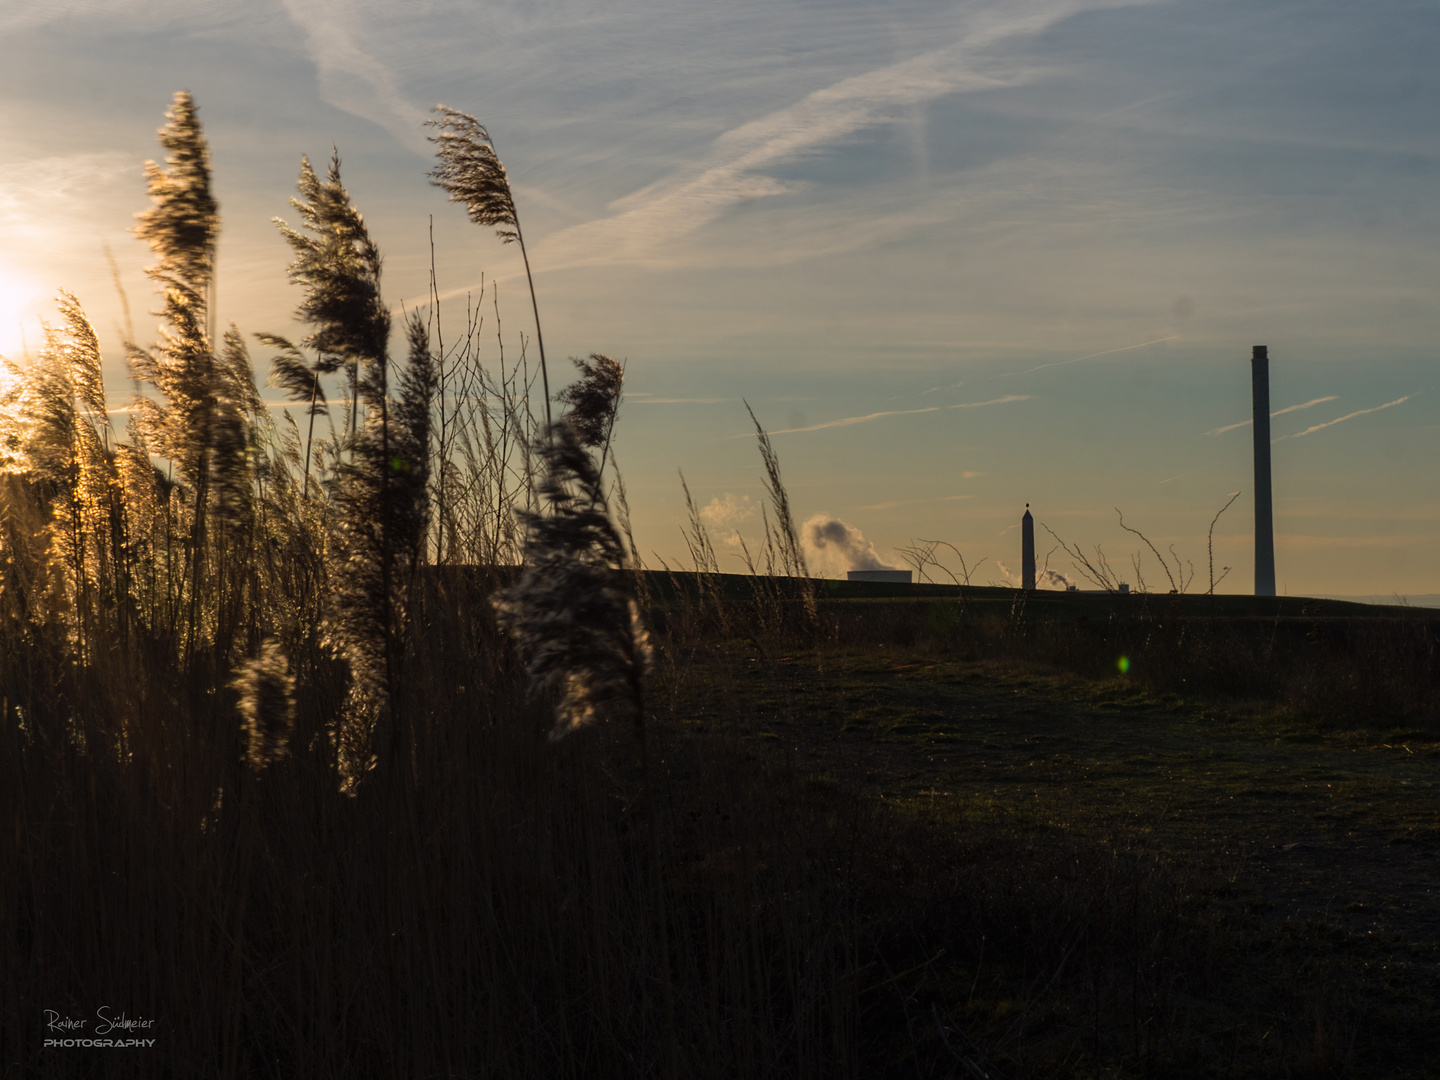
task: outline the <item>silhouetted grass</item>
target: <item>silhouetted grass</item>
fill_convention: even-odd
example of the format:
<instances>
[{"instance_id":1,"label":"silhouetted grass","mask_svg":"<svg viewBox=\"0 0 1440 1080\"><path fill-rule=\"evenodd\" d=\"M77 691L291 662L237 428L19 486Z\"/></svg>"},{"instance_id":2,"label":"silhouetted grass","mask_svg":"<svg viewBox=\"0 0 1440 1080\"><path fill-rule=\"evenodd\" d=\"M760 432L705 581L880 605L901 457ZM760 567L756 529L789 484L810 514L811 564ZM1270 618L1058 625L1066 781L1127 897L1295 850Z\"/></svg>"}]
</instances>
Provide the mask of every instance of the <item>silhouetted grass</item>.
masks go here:
<instances>
[{"instance_id":1,"label":"silhouetted grass","mask_svg":"<svg viewBox=\"0 0 1440 1080\"><path fill-rule=\"evenodd\" d=\"M610 440L624 372L593 355L558 427L541 429L530 411L527 360L482 359L480 302L467 306L465 333L444 347L436 287L429 316L409 320L406 363L391 361L379 255L333 164L325 180L301 164L303 232L286 229L310 335L296 345L269 334L279 384L310 409L308 432L262 409L242 335L213 327L215 205L194 101L179 94L161 136L170 158L148 172L153 203L139 230L156 252L163 321L158 346L127 345L134 371L156 391L123 441L107 427L96 336L73 296L34 365L8 365L0 416L0 1068L14 1076L804 1077L1314 1075L1351 1067L1357 1010L1292 981L1325 979L1324 924L1262 947L1267 929L1230 900L1235 875L1155 843L1141 826L1105 835L998 806L987 816L898 797L874 779L901 758L916 766L930 745L857 743L879 729L913 735L895 690L852 701L854 666L879 655L1030 673L993 711L1020 726L1062 670L1111 692L1205 700L1226 716L1256 703L1339 726L1435 723L1435 621L1231 598L1086 598L979 589L890 592L809 580L773 446L757 426L773 522L746 578L720 574L697 513L690 538L699 573L646 573L636 563ZM46 1048L46 1037L94 1037L99 1008L151 1022L147 1049ZM441 144L489 155L482 180L510 189L483 128L447 110ZM321 375L349 371L348 416L323 437ZM475 220L519 230L503 199ZM47 1011L88 1021L80 1033L46 1028Z\"/></svg>"}]
</instances>

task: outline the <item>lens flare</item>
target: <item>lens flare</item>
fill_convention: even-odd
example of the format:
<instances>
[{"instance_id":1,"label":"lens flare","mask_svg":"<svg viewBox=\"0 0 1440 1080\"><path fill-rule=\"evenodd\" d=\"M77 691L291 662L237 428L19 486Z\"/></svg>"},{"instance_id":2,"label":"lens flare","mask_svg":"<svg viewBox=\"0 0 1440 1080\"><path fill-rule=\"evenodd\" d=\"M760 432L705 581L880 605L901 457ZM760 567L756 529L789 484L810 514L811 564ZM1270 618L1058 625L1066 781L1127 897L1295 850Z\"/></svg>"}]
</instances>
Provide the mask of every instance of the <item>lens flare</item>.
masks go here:
<instances>
[{"instance_id":1,"label":"lens flare","mask_svg":"<svg viewBox=\"0 0 1440 1080\"><path fill-rule=\"evenodd\" d=\"M1117 668L1122 675L1127 674L1130 669L1130 661L1128 657L1122 655L1117 662Z\"/></svg>"}]
</instances>

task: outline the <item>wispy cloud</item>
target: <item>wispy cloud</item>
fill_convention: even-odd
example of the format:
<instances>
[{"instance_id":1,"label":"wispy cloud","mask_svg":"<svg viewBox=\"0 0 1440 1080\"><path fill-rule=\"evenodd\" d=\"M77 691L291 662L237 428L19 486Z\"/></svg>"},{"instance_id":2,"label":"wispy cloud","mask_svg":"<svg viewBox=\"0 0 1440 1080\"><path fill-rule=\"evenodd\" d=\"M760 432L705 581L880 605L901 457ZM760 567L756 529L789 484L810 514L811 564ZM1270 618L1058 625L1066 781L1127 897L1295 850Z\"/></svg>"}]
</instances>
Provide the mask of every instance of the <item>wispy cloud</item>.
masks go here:
<instances>
[{"instance_id":1,"label":"wispy cloud","mask_svg":"<svg viewBox=\"0 0 1440 1080\"><path fill-rule=\"evenodd\" d=\"M537 245L537 262L549 269L588 265L634 263L661 265L680 257L675 245L737 205L794 191L796 187L765 173L770 168L804 157L868 128L909 119L915 107L960 92L1019 85L1039 77L1040 69L997 68L992 59L989 71L981 71L988 50L1008 39L1042 31L1069 16L1091 8L1125 6L1138 0L1111 0L1094 3L1072 0L1041 0L1037 3L1007 3L974 19L970 31L950 45L840 81L809 94L799 102L728 131L713 143L708 154L694 165L610 204L610 215L555 232Z\"/></svg>"},{"instance_id":2,"label":"wispy cloud","mask_svg":"<svg viewBox=\"0 0 1440 1080\"><path fill-rule=\"evenodd\" d=\"M59 231L54 224L58 217L72 223L77 211L89 211L98 193L126 174L139 178L141 167L140 157L118 152L87 152L32 159L0 166L0 240L15 242L37 239Z\"/></svg>"},{"instance_id":3,"label":"wispy cloud","mask_svg":"<svg viewBox=\"0 0 1440 1080\"><path fill-rule=\"evenodd\" d=\"M812 425L776 430L767 433L772 435L800 433L870 422L885 417L901 415L909 415L939 411L939 407L927 407L918 409L883 411L865 415L841 418ZM744 433L739 435L731 436L731 438L745 438L752 437L754 433Z\"/></svg>"},{"instance_id":4,"label":"wispy cloud","mask_svg":"<svg viewBox=\"0 0 1440 1080\"><path fill-rule=\"evenodd\" d=\"M1331 395L1311 400L1302 404L1290 406L1271 413L1272 418L1292 412L1304 410L1319 404L1339 399L1337 395Z\"/></svg>"},{"instance_id":5,"label":"wispy cloud","mask_svg":"<svg viewBox=\"0 0 1440 1080\"><path fill-rule=\"evenodd\" d=\"M1360 416L1373 413L1396 406L1409 400L1414 394L1377 406L1367 409L1359 410L1325 423L1316 425L1293 435L1288 438L1300 438Z\"/></svg>"},{"instance_id":6,"label":"wispy cloud","mask_svg":"<svg viewBox=\"0 0 1440 1080\"><path fill-rule=\"evenodd\" d=\"M318 72L322 98L333 106L377 123L391 133L401 144L428 157L431 149L425 137L426 110L405 98L390 67L373 51L364 47L361 40L363 13L345 0L281 0L284 7L305 37L307 50Z\"/></svg>"},{"instance_id":7,"label":"wispy cloud","mask_svg":"<svg viewBox=\"0 0 1440 1080\"><path fill-rule=\"evenodd\" d=\"M1338 395L1331 395L1311 400L1301 404L1291 406L1275 411L1270 414L1272 418L1289 413L1304 410L1323 403L1338 400ZM1251 419L1210 430L1207 434L1213 436L1221 434L1253 424L1253 419Z\"/></svg>"},{"instance_id":8,"label":"wispy cloud","mask_svg":"<svg viewBox=\"0 0 1440 1080\"><path fill-rule=\"evenodd\" d=\"M1165 342L1179 339L1179 335L1170 335L1162 338L1131 345L1097 352L1069 360L1043 364L1018 372L1007 373L999 377L1014 377L1056 367L1069 365L1105 356L1134 350Z\"/></svg>"},{"instance_id":9,"label":"wispy cloud","mask_svg":"<svg viewBox=\"0 0 1440 1080\"><path fill-rule=\"evenodd\" d=\"M847 508L853 510L884 510L907 505L917 505L940 501L955 501L973 498L975 496L968 494L942 496L923 499L899 500L876 504L858 505Z\"/></svg>"},{"instance_id":10,"label":"wispy cloud","mask_svg":"<svg viewBox=\"0 0 1440 1080\"><path fill-rule=\"evenodd\" d=\"M194 18L196 5L185 0L8 0L0 14L0 30L12 32L56 23L75 22L94 22L101 19L122 19L142 16L163 26L188 16Z\"/></svg>"},{"instance_id":11,"label":"wispy cloud","mask_svg":"<svg viewBox=\"0 0 1440 1080\"><path fill-rule=\"evenodd\" d=\"M1157 486L1162 486L1178 479L1203 471L1202 469L1193 469L1167 478L1158 482Z\"/></svg>"},{"instance_id":12,"label":"wispy cloud","mask_svg":"<svg viewBox=\"0 0 1440 1080\"><path fill-rule=\"evenodd\" d=\"M733 399L723 398L668 398L634 397L628 399L627 403L640 405L663 404L712 404L723 403Z\"/></svg>"},{"instance_id":13,"label":"wispy cloud","mask_svg":"<svg viewBox=\"0 0 1440 1080\"><path fill-rule=\"evenodd\" d=\"M955 409L976 408L1022 401L1031 400L1033 395L1013 395L977 402L963 403L947 406L948 409Z\"/></svg>"}]
</instances>

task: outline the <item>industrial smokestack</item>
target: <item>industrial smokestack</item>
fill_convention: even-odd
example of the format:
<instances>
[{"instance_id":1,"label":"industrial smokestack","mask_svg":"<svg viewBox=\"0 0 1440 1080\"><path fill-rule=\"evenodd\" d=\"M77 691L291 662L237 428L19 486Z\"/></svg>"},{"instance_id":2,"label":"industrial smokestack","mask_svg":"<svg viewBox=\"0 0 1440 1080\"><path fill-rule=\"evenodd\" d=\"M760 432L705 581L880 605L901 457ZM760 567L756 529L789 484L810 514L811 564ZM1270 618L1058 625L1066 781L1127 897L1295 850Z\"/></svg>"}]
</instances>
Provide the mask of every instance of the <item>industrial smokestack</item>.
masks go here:
<instances>
[{"instance_id":1,"label":"industrial smokestack","mask_svg":"<svg viewBox=\"0 0 1440 1080\"><path fill-rule=\"evenodd\" d=\"M1026 590L1034 590L1036 586L1036 566L1034 524L1027 502L1025 514L1022 519L1022 587Z\"/></svg>"},{"instance_id":2,"label":"industrial smokestack","mask_svg":"<svg viewBox=\"0 0 1440 1080\"><path fill-rule=\"evenodd\" d=\"M1267 346L1255 345L1252 356L1252 404L1253 412L1255 508L1254 515L1254 592L1256 596L1272 596L1276 595L1272 503L1269 375Z\"/></svg>"}]
</instances>

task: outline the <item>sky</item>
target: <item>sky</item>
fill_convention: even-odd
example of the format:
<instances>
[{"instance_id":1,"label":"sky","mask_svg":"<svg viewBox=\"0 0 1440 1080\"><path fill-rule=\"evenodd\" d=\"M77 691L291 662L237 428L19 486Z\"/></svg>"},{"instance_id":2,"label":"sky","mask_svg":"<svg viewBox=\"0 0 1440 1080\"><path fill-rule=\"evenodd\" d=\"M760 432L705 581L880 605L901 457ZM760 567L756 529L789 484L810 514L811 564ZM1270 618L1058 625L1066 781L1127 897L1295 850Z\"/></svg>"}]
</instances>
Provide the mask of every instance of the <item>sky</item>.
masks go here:
<instances>
[{"instance_id":1,"label":"sky","mask_svg":"<svg viewBox=\"0 0 1440 1080\"><path fill-rule=\"evenodd\" d=\"M569 379L568 357L603 351L627 362L627 393L614 443L644 558L684 565L682 471L730 570L742 570L736 541L760 538L764 475L744 402L771 433L814 570L836 576L859 564L904 566L902 549L938 539L947 569L982 584L1009 582L1019 571L1019 519L1029 503L1050 568L1085 585L1050 535L1105 555L1125 581L1169 588L1155 557L1119 525L1117 511L1208 588L1211 520L1235 491L1241 494L1213 527L1219 591L1252 590L1251 346L1270 349L1277 587L1292 596L1440 594L1440 39L1440 10L1432 3L1061 0L733 0L406 0L7 0L0 8L0 354L16 357L38 342L57 287L77 292L103 336L112 402L129 398L117 273L139 340L154 338L148 252L129 230L147 202L142 170L175 90L193 93L211 148L221 212L218 318L247 332L301 333L275 216L286 217L301 157L342 156L344 181L385 255L385 298L397 311L426 303L432 235L442 313L457 333L467 296L497 299L511 351L532 326L519 257L428 183L427 110L440 101L484 122L510 175L533 266L553 383Z\"/></svg>"}]
</instances>

